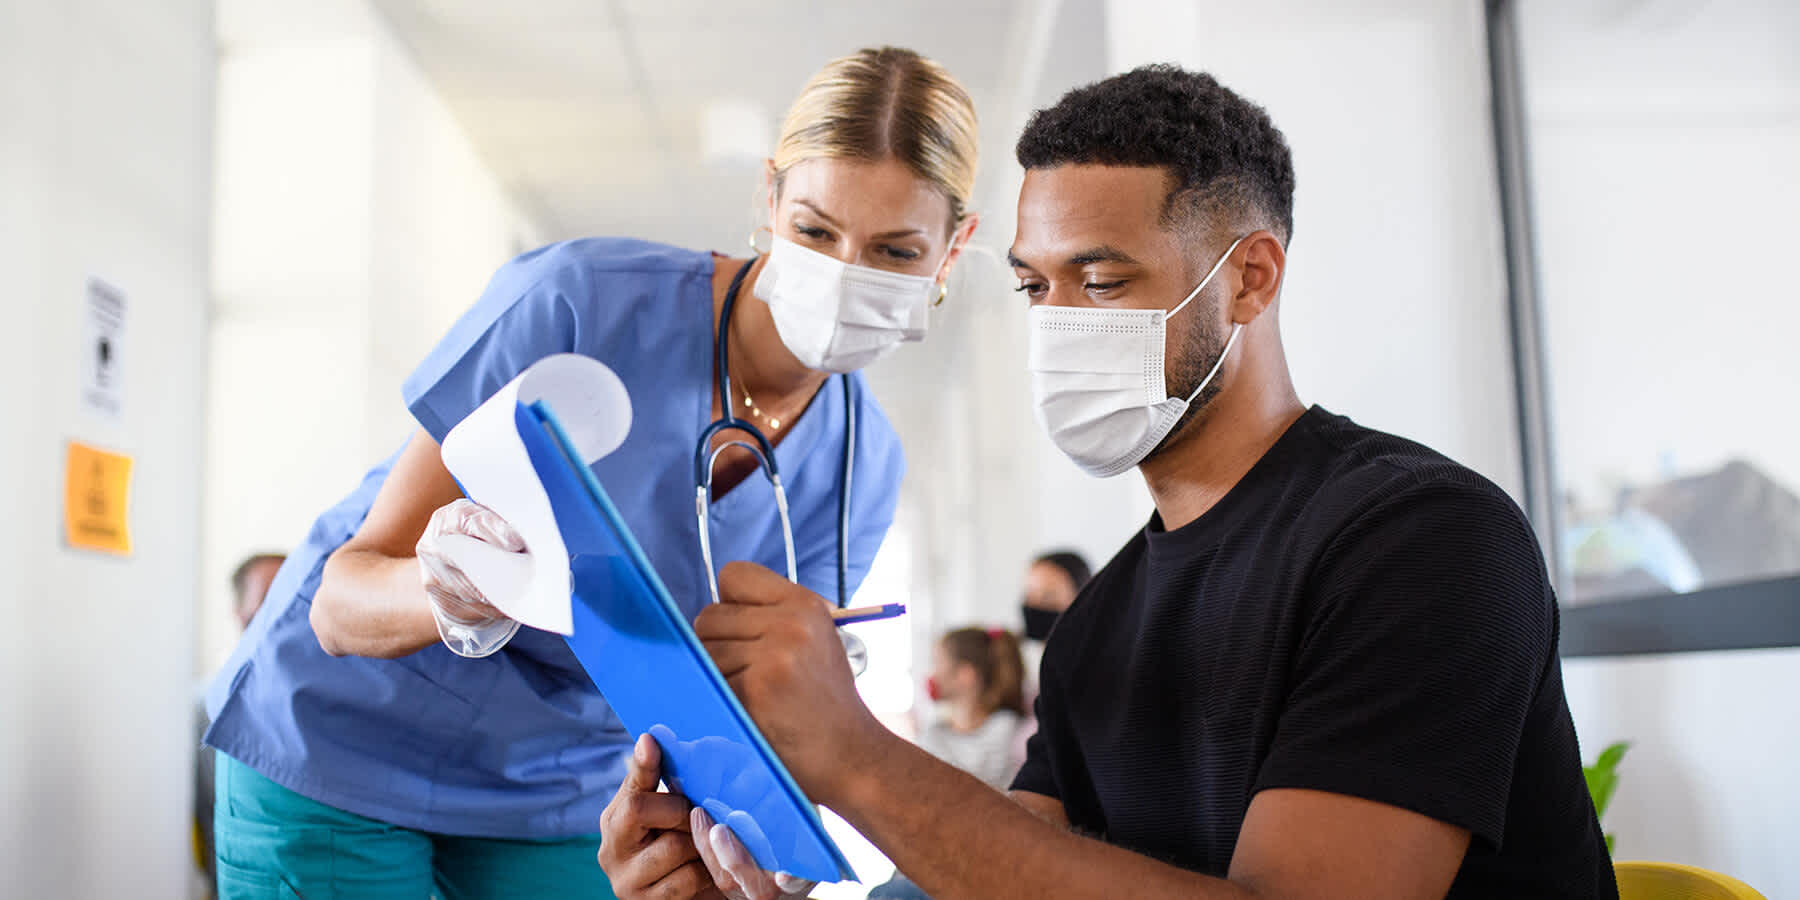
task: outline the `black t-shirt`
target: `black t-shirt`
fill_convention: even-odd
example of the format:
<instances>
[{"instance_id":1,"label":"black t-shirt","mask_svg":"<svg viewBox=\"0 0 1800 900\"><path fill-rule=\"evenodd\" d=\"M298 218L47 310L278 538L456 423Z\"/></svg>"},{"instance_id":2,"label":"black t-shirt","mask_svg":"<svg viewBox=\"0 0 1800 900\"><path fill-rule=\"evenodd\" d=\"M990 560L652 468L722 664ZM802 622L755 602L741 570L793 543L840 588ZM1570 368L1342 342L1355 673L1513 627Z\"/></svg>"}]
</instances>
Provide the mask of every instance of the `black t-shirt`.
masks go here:
<instances>
[{"instance_id":1,"label":"black t-shirt","mask_svg":"<svg viewBox=\"0 0 1800 900\"><path fill-rule=\"evenodd\" d=\"M1037 731L1013 788L1058 798L1073 826L1120 846L1199 872L1224 877L1252 797L1266 788L1302 788L1351 795L1403 808L1470 830L1473 837L1450 898L1617 898L1611 866L1585 783L1560 675L1557 608L1535 537L1517 506L1494 484L1421 445L1371 430L1315 407L1302 415L1225 498L1196 521L1169 533L1156 517L1097 574L1055 626L1043 657Z\"/></svg>"}]
</instances>

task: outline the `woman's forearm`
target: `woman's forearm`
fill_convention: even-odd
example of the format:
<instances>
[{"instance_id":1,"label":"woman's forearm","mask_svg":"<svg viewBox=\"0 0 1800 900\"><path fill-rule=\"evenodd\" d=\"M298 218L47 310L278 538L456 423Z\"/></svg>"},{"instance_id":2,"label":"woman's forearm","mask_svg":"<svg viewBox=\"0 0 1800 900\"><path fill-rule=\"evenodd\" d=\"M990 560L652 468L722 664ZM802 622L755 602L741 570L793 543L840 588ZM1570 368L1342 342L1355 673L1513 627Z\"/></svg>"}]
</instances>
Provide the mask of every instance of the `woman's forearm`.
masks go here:
<instances>
[{"instance_id":1,"label":"woman's forearm","mask_svg":"<svg viewBox=\"0 0 1800 900\"><path fill-rule=\"evenodd\" d=\"M440 640L420 576L417 562L412 556L392 557L371 549L346 547L333 554L327 562L311 610L310 621L323 649L329 654L395 658L415 652Z\"/></svg>"}]
</instances>

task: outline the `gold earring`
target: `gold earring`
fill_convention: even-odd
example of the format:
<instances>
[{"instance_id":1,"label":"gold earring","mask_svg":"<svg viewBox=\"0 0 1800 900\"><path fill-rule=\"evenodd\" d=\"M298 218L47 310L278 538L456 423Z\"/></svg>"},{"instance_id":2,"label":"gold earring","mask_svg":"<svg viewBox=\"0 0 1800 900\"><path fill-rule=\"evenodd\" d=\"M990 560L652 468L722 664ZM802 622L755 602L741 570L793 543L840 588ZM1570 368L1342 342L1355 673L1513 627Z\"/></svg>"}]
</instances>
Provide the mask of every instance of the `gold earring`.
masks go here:
<instances>
[{"instance_id":1,"label":"gold earring","mask_svg":"<svg viewBox=\"0 0 1800 900\"><path fill-rule=\"evenodd\" d=\"M760 233L767 232L773 237L772 229L766 226L762 226L754 229L750 234L748 240L748 244L753 253L759 255L765 252L758 246L756 238Z\"/></svg>"},{"instance_id":2,"label":"gold earring","mask_svg":"<svg viewBox=\"0 0 1800 900\"><path fill-rule=\"evenodd\" d=\"M943 305L947 297L947 282L939 282L940 289L938 299L933 303L934 308Z\"/></svg>"}]
</instances>

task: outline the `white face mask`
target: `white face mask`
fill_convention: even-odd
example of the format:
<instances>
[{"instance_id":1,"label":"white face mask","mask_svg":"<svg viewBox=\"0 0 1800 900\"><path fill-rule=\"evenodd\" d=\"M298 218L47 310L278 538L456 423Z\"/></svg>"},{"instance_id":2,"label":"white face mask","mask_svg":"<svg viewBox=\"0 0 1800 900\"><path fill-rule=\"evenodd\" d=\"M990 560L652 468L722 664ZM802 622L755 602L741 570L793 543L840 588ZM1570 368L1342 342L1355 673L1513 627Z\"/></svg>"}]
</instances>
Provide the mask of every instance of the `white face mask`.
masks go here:
<instances>
[{"instance_id":1,"label":"white face mask","mask_svg":"<svg viewBox=\"0 0 1800 900\"><path fill-rule=\"evenodd\" d=\"M1236 324L1218 361L1187 398L1167 397L1165 369L1166 322L1195 298L1219 270L1242 238L1230 246L1198 286L1173 310L1035 306L1029 310L1030 327L1028 361L1039 418L1054 443L1083 470L1098 477L1112 477L1135 466L1161 443L1189 406L1218 373L1242 329Z\"/></svg>"},{"instance_id":2,"label":"white face mask","mask_svg":"<svg viewBox=\"0 0 1800 900\"><path fill-rule=\"evenodd\" d=\"M921 341L927 332L930 303L938 291L935 277L907 275L846 263L777 236L752 292L769 305L780 339L801 363L814 370L841 374L860 369L892 350L901 341Z\"/></svg>"}]
</instances>

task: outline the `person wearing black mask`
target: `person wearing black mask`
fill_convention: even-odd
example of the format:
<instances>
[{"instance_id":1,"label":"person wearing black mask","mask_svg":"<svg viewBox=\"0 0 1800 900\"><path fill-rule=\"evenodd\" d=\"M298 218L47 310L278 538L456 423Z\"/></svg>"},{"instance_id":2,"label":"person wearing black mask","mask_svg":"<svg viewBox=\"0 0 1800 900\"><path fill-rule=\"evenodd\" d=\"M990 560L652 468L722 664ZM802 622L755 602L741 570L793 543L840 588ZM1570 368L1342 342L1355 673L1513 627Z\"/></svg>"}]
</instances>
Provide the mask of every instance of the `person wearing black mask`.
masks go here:
<instances>
[{"instance_id":1,"label":"person wearing black mask","mask_svg":"<svg viewBox=\"0 0 1800 900\"><path fill-rule=\"evenodd\" d=\"M1022 607L1024 629L1022 633L1027 640L1041 644L1048 639L1050 631L1058 616L1071 605L1091 576L1090 566L1082 556L1071 550L1060 550L1044 554L1035 559L1027 572Z\"/></svg>"},{"instance_id":2,"label":"person wearing black mask","mask_svg":"<svg viewBox=\"0 0 1800 900\"><path fill-rule=\"evenodd\" d=\"M1038 556L1027 570L1021 606L1023 621L1021 649L1025 670L1025 698L1029 709L1037 696L1040 665L1052 627L1065 610L1069 608L1091 576L1091 569L1085 558L1071 549L1061 549ZM1022 731L1021 741L1036 729L1028 728ZM1018 755L1023 758L1023 743Z\"/></svg>"}]
</instances>

